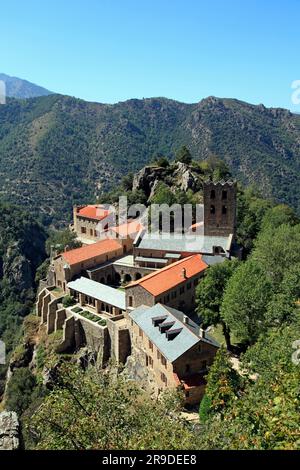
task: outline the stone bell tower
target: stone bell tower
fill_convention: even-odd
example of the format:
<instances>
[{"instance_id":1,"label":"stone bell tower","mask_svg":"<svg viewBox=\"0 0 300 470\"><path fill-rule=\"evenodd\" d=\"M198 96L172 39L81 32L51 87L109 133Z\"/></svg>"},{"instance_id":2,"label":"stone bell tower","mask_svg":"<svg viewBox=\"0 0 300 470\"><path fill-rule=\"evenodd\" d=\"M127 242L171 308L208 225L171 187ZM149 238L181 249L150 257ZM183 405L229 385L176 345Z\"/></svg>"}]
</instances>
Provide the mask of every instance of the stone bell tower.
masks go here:
<instances>
[{"instance_id":1,"label":"stone bell tower","mask_svg":"<svg viewBox=\"0 0 300 470\"><path fill-rule=\"evenodd\" d=\"M209 236L222 236L226 237L233 233L233 238L235 238L236 226L236 193L237 191L236 182L230 181L222 181L215 183L210 181L204 183L204 235Z\"/></svg>"}]
</instances>

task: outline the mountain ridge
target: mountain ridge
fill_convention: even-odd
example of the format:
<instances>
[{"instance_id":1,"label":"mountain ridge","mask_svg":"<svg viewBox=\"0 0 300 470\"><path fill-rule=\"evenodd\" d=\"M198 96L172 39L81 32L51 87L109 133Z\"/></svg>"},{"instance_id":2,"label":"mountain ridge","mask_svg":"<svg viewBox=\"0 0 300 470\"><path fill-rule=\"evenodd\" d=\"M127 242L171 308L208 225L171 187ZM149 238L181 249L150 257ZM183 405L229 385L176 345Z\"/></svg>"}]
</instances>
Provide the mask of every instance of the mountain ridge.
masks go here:
<instances>
[{"instance_id":1,"label":"mountain ridge","mask_svg":"<svg viewBox=\"0 0 300 470\"><path fill-rule=\"evenodd\" d=\"M290 204L300 212L300 191L298 187L298 175L300 171L300 116L282 108L267 108L263 105L253 105L236 99L208 97L195 104L187 104L166 98L132 99L114 104L106 104L90 102L63 95L54 94L26 100L9 99L6 105L0 107L0 195L43 213L46 218L61 221L74 203L91 202L117 182L128 172L135 172L151 161L153 154L160 152L172 160L177 149L186 144L190 149L194 159L199 160L215 155L228 163L235 177L245 184L256 184L265 195Z\"/></svg>"},{"instance_id":2,"label":"mountain ridge","mask_svg":"<svg viewBox=\"0 0 300 470\"><path fill-rule=\"evenodd\" d=\"M17 98L21 99L25 99L49 95L54 93L46 89L27 80L16 77L10 76L4 73L0 73L0 80L4 81L6 85L6 93L7 97Z\"/></svg>"}]
</instances>

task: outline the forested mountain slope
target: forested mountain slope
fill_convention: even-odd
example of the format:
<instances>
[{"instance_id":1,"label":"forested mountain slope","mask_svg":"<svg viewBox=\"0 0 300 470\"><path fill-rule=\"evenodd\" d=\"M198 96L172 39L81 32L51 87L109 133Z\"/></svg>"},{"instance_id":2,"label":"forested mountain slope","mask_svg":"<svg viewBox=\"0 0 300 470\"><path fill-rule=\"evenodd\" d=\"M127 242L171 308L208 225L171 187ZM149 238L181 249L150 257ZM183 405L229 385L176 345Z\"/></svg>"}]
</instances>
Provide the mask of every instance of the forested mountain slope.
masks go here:
<instances>
[{"instance_id":1,"label":"forested mountain slope","mask_svg":"<svg viewBox=\"0 0 300 470\"><path fill-rule=\"evenodd\" d=\"M128 172L137 170L150 161L155 153L160 152L172 159L176 150L184 144L189 147L194 159L204 159L213 154L227 162L235 176L245 184L254 183L267 195L290 204L300 212L300 194L298 182L300 167L300 116L283 109L267 109L262 105L256 106L235 100L210 97L196 104L185 104L163 98L135 100L109 105L88 102L61 95L51 95L27 100L9 100L7 104L0 106L0 193L7 199L18 202L36 212L43 212L45 221L63 221L73 203L92 201L95 197L108 189Z\"/></svg>"}]
</instances>

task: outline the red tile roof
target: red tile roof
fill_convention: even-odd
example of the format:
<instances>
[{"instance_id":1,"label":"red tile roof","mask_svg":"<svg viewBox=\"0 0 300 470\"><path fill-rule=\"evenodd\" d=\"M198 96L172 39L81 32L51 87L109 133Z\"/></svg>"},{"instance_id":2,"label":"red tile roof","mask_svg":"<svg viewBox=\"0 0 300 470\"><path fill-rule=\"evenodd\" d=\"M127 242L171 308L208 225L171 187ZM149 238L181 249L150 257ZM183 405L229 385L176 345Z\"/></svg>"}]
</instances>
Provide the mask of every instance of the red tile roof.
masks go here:
<instances>
[{"instance_id":1,"label":"red tile roof","mask_svg":"<svg viewBox=\"0 0 300 470\"><path fill-rule=\"evenodd\" d=\"M152 295L157 296L182 283L188 279L198 274L208 268L208 266L202 259L202 257L199 253L180 260L165 267L129 284L125 287L131 287L139 285L152 294ZM184 268L186 277L183 279L183 272Z\"/></svg>"},{"instance_id":2,"label":"red tile roof","mask_svg":"<svg viewBox=\"0 0 300 470\"><path fill-rule=\"evenodd\" d=\"M78 210L77 215L83 217L90 218L88 219L102 220L108 216L110 212L100 205L88 205Z\"/></svg>"},{"instance_id":3,"label":"red tile roof","mask_svg":"<svg viewBox=\"0 0 300 470\"><path fill-rule=\"evenodd\" d=\"M104 239L89 245L78 248L65 252L61 254L65 260L69 265L77 264L99 256L103 254L110 253L122 249L121 243L116 240L112 239Z\"/></svg>"}]
</instances>

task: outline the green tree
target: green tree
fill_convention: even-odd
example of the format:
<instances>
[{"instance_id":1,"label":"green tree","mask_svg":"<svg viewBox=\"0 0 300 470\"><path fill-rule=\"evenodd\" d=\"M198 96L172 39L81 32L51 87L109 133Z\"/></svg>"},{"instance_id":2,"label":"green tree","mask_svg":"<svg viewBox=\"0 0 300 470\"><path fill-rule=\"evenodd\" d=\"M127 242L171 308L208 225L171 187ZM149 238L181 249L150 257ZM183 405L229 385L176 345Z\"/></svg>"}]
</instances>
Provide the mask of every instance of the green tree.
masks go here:
<instances>
[{"instance_id":1,"label":"green tree","mask_svg":"<svg viewBox=\"0 0 300 470\"><path fill-rule=\"evenodd\" d=\"M170 206L175 203L176 203L176 198L174 194L170 189L164 182L160 182L157 186L154 194L151 200L152 205L153 204L167 204Z\"/></svg>"},{"instance_id":2,"label":"green tree","mask_svg":"<svg viewBox=\"0 0 300 470\"><path fill-rule=\"evenodd\" d=\"M233 368L230 362L229 354L222 346L217 353L214 362L210 368L207 379L206 393L207 397L206 401L210 400L210 412L215 413L219 413L224 412L225 409L229 407L233 400L237 399L237 394L241 386L241 380L239 375Z\"/></svg>"},{"instance_id":3,"label":"green tree","mask_svg":"<svg viewBox=\"0 0 300 470\"><path fill-rule=\"evenodd\" d=\"M62 303L65 308L66 308L71 306L75 304L76 302L73 296L69 295L67 295L63 298Z\"/></svg>"},{"instance_id":4,"label":"green tree","mask_svg":"<svg viewBox=\"0 0 300 470\"><path fill-rule=\"evenodd\" d=\"M28 368L19 368L15 369L11 378L8 383L5 405L7 409L17 412L18 416L22 414L30 404L32 399L32 394L36 385L36 380Z\"/></svg>"},{"instance_id":5,"label":"green tree","mask_svg":"<svg viewBox=\"0 0 300 470\"><path fill-rule=\"evenodd\" d=\"M157 154L153 159L153 163L157 166L165 168L169 167L170 164L168 159L163 155L161 154Z\"/></svg>"},{"instance_id":6,"label":"green tree","mask_svg":"<svg viewBox=\"0 0 300 470\"><path fill-rule=\"evenodd\" d=\"M280 291L291 299L292 301L296 301L300 299L300 262L293 264L291 264L285 272L280 287Z\"/></svg>"},{"instance_id":7,"label":"green tree","mask_svg":"<svg viewBox=\"0 0 300 470\"><path fill-rule=\"evenodd\" d=\"M122 188L126 191L131 191L132 189L134 174L130 172L122 178L121 184Z\"/></svg>"},{"instance_id":8,"label":"green tree","mask_svg":"<svg viewBox=\"0 0 300 470\"><path fill-rule=\"evenodd\" d=\"M68 247L71 249L81 247L81 242L77 240L77 234L73 232L72 233L69 229L65 229L60 231L52 231L50 234L48 239L46 243L46 250L49 256L51 251L51 247L53 247L60 252L64 251L65 248Z\"/></svg>"},{"instance_id":9,"label":"green tree","mask_svg":"<svg viewBox=\"0 0 300 470\"><path fill-rule=\"evenodd\" d=\"M191 164L192 160L192 158L191 154L189 150L186 146L182 146L176 153L175 157L175 161L178 162L184 163L188 165Z\"/></svg>"},{"instance_id":10,"label":"green tree","mask_svg":"<svg viewBox=\"0 0 300 470\"><path fill-rule=\"evenodd\" d=\"M300 262L300 252L299 248L300 244L300 225L290 226L292 225L281 225L276 228L270 227L260 232L260 233L255 242L255 246L252 254L252 258L262 265L272 281L274 288L279 288L285 273L290 267Z\"/></svg>"},{"instance_id":11,"label":"green tree","mask_svg":"<svg viewBox=\"0 0 300 470\"><path fill-rule=\"evenodd\" d=\"M84 372L69 364L65 364L56 375L54 389L45 399L43 403L32 417L28 420L27 428L36 441L36 449L42 449L79 450L92 449L110 450L115 449L192 449L196 447L195 438L188 425L177 419L180 403L176 395L168 396L164 399L153 402L151 398L131 381L127 381L119 375L114 380L104 371L89 370Z\"/></svg>"},{"instance_id":12,"label":"green tree","mask_svg":"<svg viewBox=\"0 0 300 470\"><path fill-rule=\"evenodd\" d=\"M271 201L266 200L260 197L259 193L254 187L250 187L244 190L239 189L237 203L237 240L240 245L244 247L245 254L249 254L253 247L254 241L261 229L262 222L265 215L272 205Z\"/></svg>"},{"instance_id":13,"label":"green tree","mask_svg":"<svg viewBox=\"0 0 300 470\"><path fill-rule=\"evenodd\" d=\"M264 231L268 229L275 229L282 225L294 225L299 224L299 219L292 208L284 204L281 204L269 209L265 214L262 220L261 226L261 230Z\"/></svg>"},{"instance_id":14,"label":"green tree","mask_svg":"<svg viewBox=\"0 0 300 470\"><path fill-rule=\"evenodd\" d=\"M206 423L209 420L211 412L211 405L212 407L211 400L206 393L202 399L200 403L199 412L199 419L201 424L202 424Z\"/></svg>"},{"instance_id":15,"label":"green tree","mask_svg":"<svg viewBox=\"0 0 300 470\"><path fill-rule=\"evenodd\" d=\"M221 308L221 316L230 329L241 342L246 343L253 343L258 337L265 327L265 316L267 306L273 295L272 284L261 264L252 259L250 259L238 267L228 282L225 292Z\"/></svg>"},{"instance_id":16,"label":"green tree","mask_svg":"<svg viewBox=\"0 0 300 470\"><path fill-rule=\"evenodd\" d=\"M221 323L223 332L226 343L227 349L231 350L230 331L226 323L221 316L220 312L224 291L228 281L239 264L237 260L227 261L210 267L205 276L196 288L196 298L197 308L196 310L203 323L204 327L212 325L216 326Z\"/></svg>"}]
</instances>

